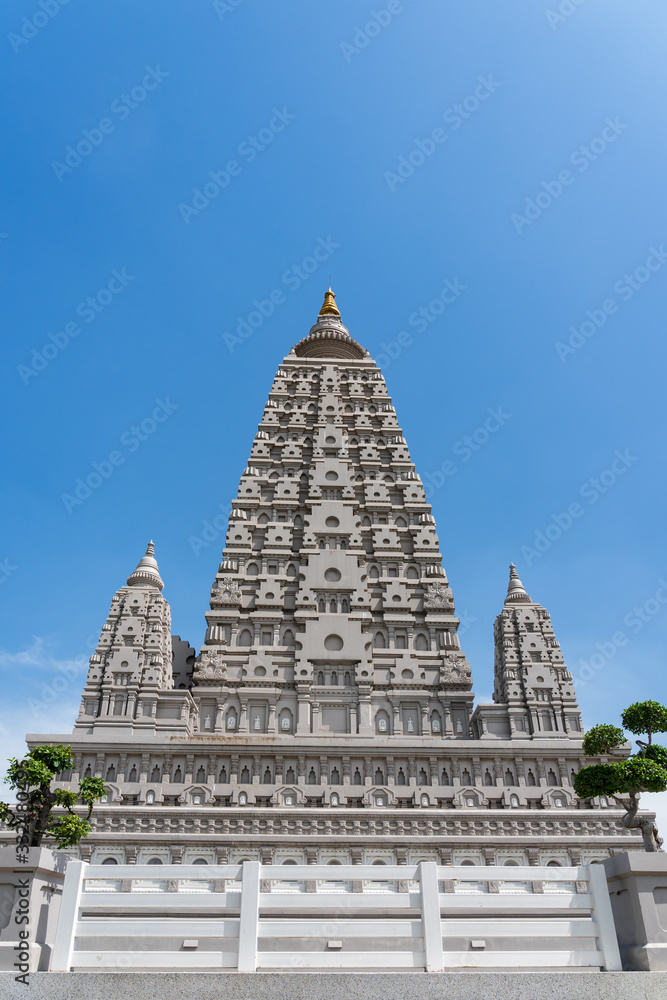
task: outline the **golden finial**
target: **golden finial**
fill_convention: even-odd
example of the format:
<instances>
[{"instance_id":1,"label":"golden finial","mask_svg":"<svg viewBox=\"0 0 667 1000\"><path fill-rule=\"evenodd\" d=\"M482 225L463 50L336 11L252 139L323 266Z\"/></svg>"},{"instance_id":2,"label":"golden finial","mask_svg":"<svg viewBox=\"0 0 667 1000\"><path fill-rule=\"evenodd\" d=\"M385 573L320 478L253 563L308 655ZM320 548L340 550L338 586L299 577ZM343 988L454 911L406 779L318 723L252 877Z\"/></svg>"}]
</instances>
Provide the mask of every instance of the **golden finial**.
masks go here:
<instances>
[{"instance_id":1,"label":"golden finial","mask_svg":"<svg viewBox=\"0 0 667 1000\"><path fill-rule=\"evenodd\" d=\"M340 317L340 313L335 301L335 295L329 286L329 290L325 293L323 305L320 311L319 315L334 315Z\"/></svg>"}]
</instances>

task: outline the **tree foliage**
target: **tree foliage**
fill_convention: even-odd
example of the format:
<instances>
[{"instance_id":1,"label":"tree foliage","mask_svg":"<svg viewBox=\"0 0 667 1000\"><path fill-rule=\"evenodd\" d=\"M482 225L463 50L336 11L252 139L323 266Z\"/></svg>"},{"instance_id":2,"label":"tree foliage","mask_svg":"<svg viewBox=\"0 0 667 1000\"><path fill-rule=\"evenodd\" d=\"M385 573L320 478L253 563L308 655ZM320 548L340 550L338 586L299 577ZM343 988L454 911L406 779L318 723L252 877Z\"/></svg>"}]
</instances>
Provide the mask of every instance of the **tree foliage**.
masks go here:
<instances>
[{"instance_id":1,"label":"tree foliage","mask_svg":"<svg viewBox=\"0 0 667 1000\"><path fill-rule=\"evenodd\" d=\"M638 814L641 792L661 792L667 790L667 748L652 743L653 733L667 732L667 708L654 701L633 704L622 713L622 723L634 735L648 735L648 741L637 740L638 749L635 753L616 761L592 764L583 768L575 775L574 788L577 795L584 800L602 795L614 798L627 810L622 821L627 828L641 829L646 851L656 851L661 849L662 840L654 823ZM585 734L582 745L585 754L590 757L611 756L626 745L627 739L623 730L613 725L603 724L594 727Z\"/></svg>"},{"instance_id":2,"label":"tree foliage","mask_svg":"<svg viewBox=\"0 0 667 1000\"><path fill-rule=\"evenodd\" d=\"M91 832L90 819L95 803L106 795L107 790L101 778L83 778L76 791L60 788L52 790L51 785L56 776L71 767L73 763L71 746L42 745L33 748L22 761L11 757L5 782L16 792L17 803L13 806L0 801L0 819L11 829L16 831L19 842L25 847L39 847L45 837L52 838L58 848L72 847ZM74 810L81 805L88 807L86 816L82 816ZM56 807L65 812L53 814Z\"/></svg>"}]
</instances>

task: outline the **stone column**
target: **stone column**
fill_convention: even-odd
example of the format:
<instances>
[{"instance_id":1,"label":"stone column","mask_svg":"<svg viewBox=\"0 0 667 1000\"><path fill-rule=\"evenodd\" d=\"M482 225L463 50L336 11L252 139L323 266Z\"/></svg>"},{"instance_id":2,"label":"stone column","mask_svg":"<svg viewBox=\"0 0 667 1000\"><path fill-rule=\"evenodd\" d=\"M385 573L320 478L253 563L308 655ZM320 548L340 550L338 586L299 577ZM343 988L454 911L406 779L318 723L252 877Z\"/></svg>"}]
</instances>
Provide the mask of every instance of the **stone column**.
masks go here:
<instances>
[{"instance_id":1,"label":"stone column","mask_svg":"<svg viewBox=\"0 0 667 1000\"><path fill-rule=\"evenodd\" d=\"M308 699L309 689L307 685L297 685L297 699L298 697L296 736L310 734L310 708Z\"/></svg>"},{"instance_id":2,"label":"stone column","mask_svg":"<svg viewBox=\"0 0 667 1000\"><path fill-rule=\"evenodd\" d=\"M364 786L367 787L371 786L373 783L372 762L372 758L369 756L364 756Z\"/></svg>"},{"instance_id":3,"label":"stone column","mask_svg":"<svg viewBox=\"0 0 667 1000\"><path fill-rule=\"evenodd\" d=\"M216 702L215 712L214 731L217 732L223 732L224 726L224 709L225 701L218 699Z\"/></svg>"},{"instance_id":4,"label":"stone column","mask_svg":"<svg viewBox=\"0 0 667 1000\"><path fill-rule=\"evenodd\" d=\"M359 735L364 736L368 736L372 735L371 715L370 688L364 685L364 689L360 688L359 701Z\"/></svg>"},{"instance_id":5,"label":"stone column","mask_svg":"<svg viewBox=\"0 0 667 1000\"><path fill-rule=\"evenodd\" d=\"M516 771L517 781L520 788L526 787L525 774L525 769L523 759L524 758L518 757L516 759Z\"/></svg>"}]
</instances>

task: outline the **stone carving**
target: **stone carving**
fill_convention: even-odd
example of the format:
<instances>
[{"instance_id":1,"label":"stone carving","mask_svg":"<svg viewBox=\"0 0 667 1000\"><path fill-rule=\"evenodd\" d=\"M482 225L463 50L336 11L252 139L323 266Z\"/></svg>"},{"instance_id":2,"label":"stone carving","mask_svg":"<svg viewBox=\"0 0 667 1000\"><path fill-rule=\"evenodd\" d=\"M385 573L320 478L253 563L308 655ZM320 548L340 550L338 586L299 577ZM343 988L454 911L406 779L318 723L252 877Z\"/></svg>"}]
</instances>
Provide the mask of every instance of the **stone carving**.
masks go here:
<instances>
[{"instance_id":1,"label":"stone carving","mask_svg":"<svg viewBox=\"0 0 667 1000\"><path fill-rule=\"evenodd\" d=\"M226 677L226 672L224 662L220 654L207 649L202 652L200 659L195 668L194 675L194 682L201 683L205 681L222 680Z\"/></svg>"},{"instance_id":2,"label":"stone carving","mask_svg":"<svg viewBox=\"0 0 667 1000\"><path fill-rule=\"evenodd\" d=\"M457 684L469 681L471 674L469 665L463 654L448 653L443 658L443 665L442 678L445 683L452 683Z\"/></svg>"},{"instance_id":3,"label":"stone carving","mask_svg":"<svg viewBox=\"0 0 667 1000\"><path fill-rule=\"evenodd\" d=\"M242 597L240 587L236 580L230 579L228 580L218 581L212 589L211 594L211 607L226 605L240 606L242 602Z\"/></svg>"},{"instance_id":4,"label":"stone carving","mask_svg":"<svg viewBox=\"0 0 667 1000\"><path fill-rule=\"evenodd\" d=\"M454 606L453 593L451 588L441 583L432 583L427 586L424 601L424 606L426 609L439 610L454 610Z\"/></svg>"}]
</instances>

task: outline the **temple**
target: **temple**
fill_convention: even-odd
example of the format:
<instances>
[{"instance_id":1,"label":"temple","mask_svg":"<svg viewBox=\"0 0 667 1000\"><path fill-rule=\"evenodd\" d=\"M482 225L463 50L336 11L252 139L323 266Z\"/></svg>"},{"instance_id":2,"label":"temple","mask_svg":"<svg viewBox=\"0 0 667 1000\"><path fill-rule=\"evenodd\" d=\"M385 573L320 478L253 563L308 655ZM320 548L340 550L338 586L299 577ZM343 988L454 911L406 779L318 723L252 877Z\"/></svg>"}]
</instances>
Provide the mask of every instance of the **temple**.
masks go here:
<instances>
[{"instance_id":1,"label":"temple","mask_svg":"<svg viewBox=\"0 0 667 1000\"><path fill-rule=\"evenodd\" d=\"M573 685L546 609L532 599L511 565L508 590L495 623L495 680L493 704L474 706L470 665L459 643L454 597L442 560L435 522L380 370L361 344L350 337L330 288L316 322L279 365L233 504L224 551L212 585L203 644L198 651L171 632L171 617L152 543L115 596L93 655L73 735L29 735L28 743L72 743L76 765L63 784L91 774L105 779L109 798L94 810L92 836L71 852L97 862L170 862L359 863L578 864L642 845L640 835L621 826L622 810L604 799L578 801L571 780L583 763L581 718Z\"/></svg>"}]
</instances>

